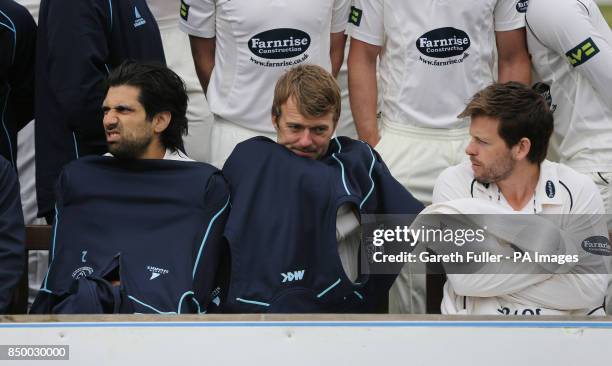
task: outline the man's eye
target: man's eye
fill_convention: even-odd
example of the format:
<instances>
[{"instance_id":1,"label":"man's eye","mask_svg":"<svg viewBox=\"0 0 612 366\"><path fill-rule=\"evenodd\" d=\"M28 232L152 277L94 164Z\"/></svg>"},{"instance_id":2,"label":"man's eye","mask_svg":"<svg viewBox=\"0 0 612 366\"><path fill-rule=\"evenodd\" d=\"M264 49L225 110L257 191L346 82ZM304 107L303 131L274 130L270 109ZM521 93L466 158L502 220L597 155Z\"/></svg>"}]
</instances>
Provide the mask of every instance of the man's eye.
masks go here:
<instances>
[{"instance_id":1,"label":"man's eye","mask_svg":"<svg viewBox=\"0 0 612 366\"><path fill-rule=\"evenodd\" d=\"M292 124L288 125L288 128L293 131L297 131L301 129L302 128L298 125L290 125Z\"/></svg>"},{"instance_id":2,"label":"man's eye","mask_svg":"<svg viewBox=\"0 0 612 366\"><path fill-rule=\"evenodd\" d=\"M129 113L133 111L133 109L125 106L118 106L114 109L119 113L120 113L124 114Z\"/></svg>"},{"instance_id":3,"label":"man's eye","mask_svg":"<svg viewBox=\"0 0 612 366\"><path fill-rule=\"evenodd\" d=\"M317 134L322 134L326 132L327 130L327 128L323 127L317 127L314 132Z\"/></svg>"}]
</instances>

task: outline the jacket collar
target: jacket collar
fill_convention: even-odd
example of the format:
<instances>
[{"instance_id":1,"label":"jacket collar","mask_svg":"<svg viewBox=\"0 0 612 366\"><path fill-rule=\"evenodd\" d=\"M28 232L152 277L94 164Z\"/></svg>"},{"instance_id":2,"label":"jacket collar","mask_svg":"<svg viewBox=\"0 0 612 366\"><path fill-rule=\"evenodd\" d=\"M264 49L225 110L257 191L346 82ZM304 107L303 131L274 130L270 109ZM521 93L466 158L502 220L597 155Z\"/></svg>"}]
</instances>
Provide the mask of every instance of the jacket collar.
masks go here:
<instances>
[{"instance_id":1,"label":"jacket collar","mask_svg":"<svg viewBox=\"0 0 612 366\"><path fill-rule=\"evenodd\" d=\"M562 205L563 202L559 194L560 185L556 165L546 160L540 164L540 175L535 190L535 209L536 213L542 212L544 205ZM473 181L473 189L474 197L485 197L493 201L498 199L499 195L501 194L498 187L495 183L487 184L483 184Z\"/></svg>"}]
</instances>

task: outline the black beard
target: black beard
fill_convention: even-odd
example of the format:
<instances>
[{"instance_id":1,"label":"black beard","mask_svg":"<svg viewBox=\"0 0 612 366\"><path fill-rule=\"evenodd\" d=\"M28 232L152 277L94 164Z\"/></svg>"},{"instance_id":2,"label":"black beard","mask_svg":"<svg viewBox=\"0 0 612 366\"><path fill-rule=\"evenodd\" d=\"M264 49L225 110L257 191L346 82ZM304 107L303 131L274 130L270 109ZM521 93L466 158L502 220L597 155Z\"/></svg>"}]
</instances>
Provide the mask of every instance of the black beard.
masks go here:
<instances>
[{"instance_id":1,"label":"black beard","mask_svg":"<svg viewBox=\"0 0 612 366\"><path fill-rule=\"evenodd\" d=\"M151 138L141 140L133 141L124 141L108 145L109 152L115 157L119 159L132 160L137 159L143 155L147 149L151 142Z\"/></svg>"}]
</instances>

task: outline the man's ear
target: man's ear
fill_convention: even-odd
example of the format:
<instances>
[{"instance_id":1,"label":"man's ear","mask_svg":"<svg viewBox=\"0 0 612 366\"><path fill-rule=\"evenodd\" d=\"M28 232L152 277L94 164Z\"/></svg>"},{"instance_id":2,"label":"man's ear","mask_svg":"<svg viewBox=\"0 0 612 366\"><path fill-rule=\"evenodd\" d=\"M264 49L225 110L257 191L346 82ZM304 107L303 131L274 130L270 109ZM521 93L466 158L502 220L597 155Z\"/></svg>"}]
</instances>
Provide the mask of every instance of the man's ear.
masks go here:
<instances>
[{"instance_id":1,"label":"man's ear","mask_svg":"<svg viewBox=\"0 0 612 366\"><path fill-rule=\"evenodd\" d=\"M519 141L513 148L513 152L515 160L522 160L526 159L528 154L529 154L531 147L531 142L528 138L524 137L519 140Z\"/></svg>"},{"instance_id":2,"label":"man's ear","mask_svg":"<svg viewBox=\"0 0 612 366\"><path fill-rule=\"evenodd\" d=\"M152 123L153 125L153 129L155 133L160 134L167 129L171 121L171 112L167 111L163 111L165 112L160 112L156 114L153 118Z\"/></svg>"},{"instance_id":3,"label":"man's ear","mask_svg":"<svg viewBox=\"0 0 612 366\"><path fill-rule=\"evenodd\" d=\"M278 117L274 114L272 112L271 116L271 120L274 127L277 132L279 131Z\"/></svg>"}]
</instances>

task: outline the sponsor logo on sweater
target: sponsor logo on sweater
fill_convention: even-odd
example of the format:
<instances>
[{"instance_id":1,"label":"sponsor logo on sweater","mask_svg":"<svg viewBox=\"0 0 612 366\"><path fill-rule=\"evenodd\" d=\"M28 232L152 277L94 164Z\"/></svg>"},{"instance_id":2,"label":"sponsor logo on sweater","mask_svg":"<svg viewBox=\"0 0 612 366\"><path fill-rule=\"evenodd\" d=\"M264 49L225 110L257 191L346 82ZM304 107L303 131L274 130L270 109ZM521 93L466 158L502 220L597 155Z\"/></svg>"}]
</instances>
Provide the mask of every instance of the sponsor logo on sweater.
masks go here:
<instances>
[{"instance_id":1,"label":"sponsor logo on sweater","mask_svg":"<svg viewBox=\"0 0 612 366\"><path fill-rule=\"evenodd\" d=\"M419 56L420 61L431 66L446 66L454 64L462 63L469 55L467 51L471 45L471 41L469 35L462 30L451 27L444 27L429 31L418 38L416 42L416 46L420 53L425 57Z\"/></svg>"},{"instance_id":2,"label":"sponsor logo on sweater","mask_svg":"<svg viewBox=\"0 0 612 366\"><path fill-rule=\"evenodd\" d=\"M612 249L609 241L607 237L601 236L594 236L586 239L582 242L582 247L586 252L597 255L606 256L612 256Z\"/></svg>"},{"instance_id":3,"label":"sponsor logo on sweater","mask_svg":"<svg viewBox=\"0 0 612 366\"><path fill-rule=\"evenodd\" d=\"M134 15L135 19L134 24L134 28L137 28L145 24L146 24L146 22L142 17L137 7L134 7Z\"/></svg>"},{"instance_id":4,"label":"sponsor logo on sweater","mask_svg":"<svg viewBox=\"0 0 612 366\"><path fill-rule=\"evenodd\" d=\"M302 280L305 272L305 270L298 270L296 271L289 272L283 273L281 273L282 279L282 283Z\"/></svg>"},{"instance_id":5,"label":"sponsor logo on sweater","mask_svg":"<svg viewBox=\"0 0 612 366\"><path fill-rule=\"evenodd\" d=\"M73 271L72 276L74 279L78 279L86 277L90 275L94 272L93 268L86 266L82 267L80 267Z\"/></svg>"},{"instance_id":6,"label":"sponsor logo on sweater","mask_svg":"<svg viewBox=\"0 0 612 366\"><path fill-rule=\"evenodd\" d=\"M528 8L529 0L525 0L521 1L518 1L516 6L516 10L520 13L526 13Z\"/></svg>"},{"instance_id":7,"label":"sponsor logo on sweater","mask_svg":"<svg viewBox=\"0 0 612 366\"><path fill-rule=\"evenodd\" d=\"M180 17L186 21L188 20L188 18L190 6L185 3L184 0L181 0L180 11Z\"/></svg>"},{"instance_id":8,"label":"sponsor logo on sweater","mask_svg":"<svg viewBox=\"0 0 612 366\"><path fill-rule=\"evenodd\" d=\"M248 45L249 49L255 57L251 57L251 61L261 66L276 67L283 67L295 65L304 61L309 57L306 52L309 48L311 43L311 38L309 34L301 30L289 28L279 28L262 32L255 35L248 41Z\"/></svg>"},{"instance_id":9,"label":"sponsor logo on sweater","mask_svg":"<svg viewBox=\"0 0 612 366\"><path fill-rule=\"evenodd\" d=\"M566 56L571 65L574 67L580 66L592 58L600 52L598 47L590 37L566 53Z\"/></svg>"},{"instance_id":10,"label":"sponsor logo on sweater","mask_svg":"<svg viewBox=\"0 0 612 366\"><path fill-rule=\"evenodd\" d=\"M150 273L151 271L151 276L149 280L153 280L161 275L164 275L169 273L170 272L166 269L164 269L152 266L147 266L147 269Z\"/></svg>"},{"instance_id":11,"label":"sponsor logo on sweater","mask_svg":"<svg viewBox=\"0 0 612 366\"><path fill-rule=\"evenodd\" d=\"M554 183L552 181L548 180L546 183L545 188L546 193L549 198L554 198L556 193L556 191Z\"/></svg>"},{"instance_id":12,"label":"sponsor logo on sweater","mask_svg":"<svg viewBox=\"0 0 612 366\"><path fill-rule=\"evenodd\" d=\"M356 26L360 26L361 21L363 13L364 12L360 9L353 6L352 5L351 10L349 16L349 23L353 24Z\"/></svg>"}]
</instances>

